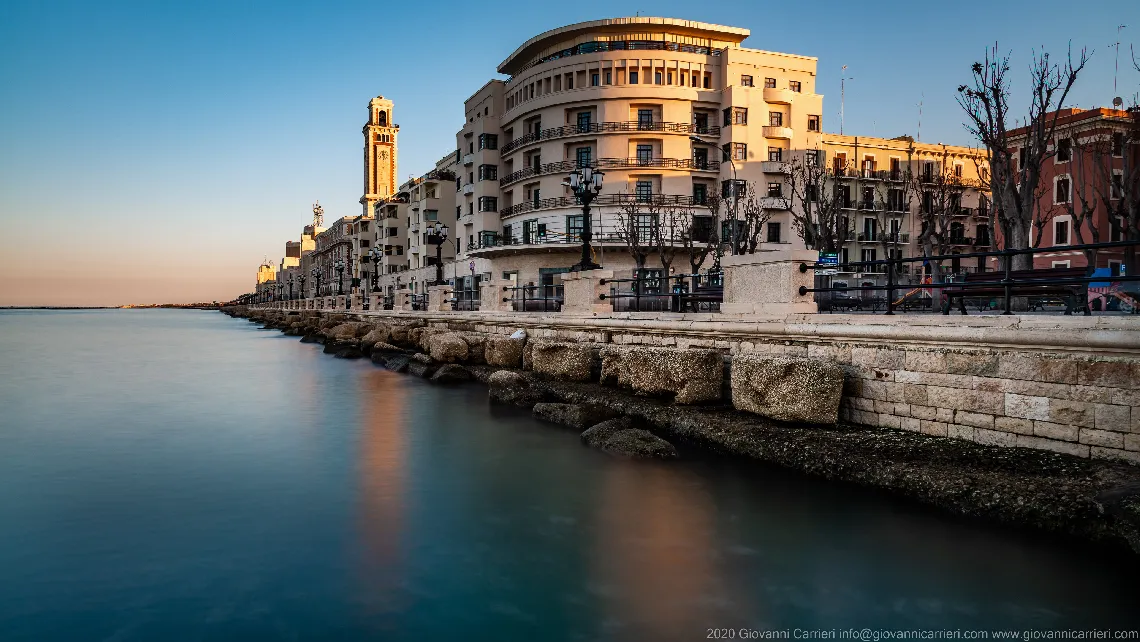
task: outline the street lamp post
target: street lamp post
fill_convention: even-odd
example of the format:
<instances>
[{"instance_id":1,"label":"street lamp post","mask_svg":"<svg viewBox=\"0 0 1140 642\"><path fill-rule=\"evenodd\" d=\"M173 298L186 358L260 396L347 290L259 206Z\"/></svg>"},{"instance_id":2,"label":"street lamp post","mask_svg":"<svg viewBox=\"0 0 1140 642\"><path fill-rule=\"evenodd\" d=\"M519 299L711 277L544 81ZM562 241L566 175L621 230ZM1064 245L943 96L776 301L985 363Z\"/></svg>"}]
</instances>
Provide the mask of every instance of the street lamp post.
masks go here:
<instances>
[{"instance_id":1,"label":"street lamp post","mask_svg":"<svg viewBox=\"0 0 1140 642\"><path fill-rule=\"evenodd\" d=\"M312 267L311 273L314 278L315 282L315 293L314 298L319 298L321 293L320 292L320 286L321 270L317 267Z\"/></svg>"},{"instance_id":2,"label":"street lamp post","mask_svg":"<svg viewBox=\"0 0 1140 642\"><path fill-rule=\"evenodd\" d=\"M592 238L590 204L594 198L602 189L604 172L594 170L590 165L571 172L563 185L569 187L582 204L583 219L581 236L582 240L582 255L579 263L569 269L576 272L601 269L601 266L593 262L591 243Z\"/></svg>"},{"instance_id":3,"label":"street lamp post","mask_svg":"<svg viewBox=\"0 0 1140 642\"><path fill-rule=\"evenodd\" d=\"M731 242L732 252L735 256L738 246L738 227L737 223L739 196L738 192L739 186L737 171L735 164L728 151L719 147L714 143L694 135L690 135L690 140L696 142L712 146L721 150L723 158L729 162L733 171L732 196L733 202L732 209ZM722 243L718 243L717 251L714 268L719 268L720 260L722 253L721 247Z\"/></svg>"},{"instance_id":4,"label":"street lamp post","mask_svg":"<svg viewBox=\"0 0 1140 642\"><path fill-rule=\"evenodd\" d=\"M369 257L373 264L373 270L371 280L371 292L376 293L378 290L378 264L383 254L379 247L374 244L369 253Z\"/></svg>"},{"instance_id":5,"label":"street lamp post","mask_svg":"<svg viewBox=\"0 0 1140 642\"><path fill-rule=\"evenodd\" d=\"M299 295L298 293L299 298L304 299L306 275L302 272L299 277Z\"/></svg>"},{"instance_id":6,"label":"street lamp post","mask_svg":"<svg viewBox=\"0 0 1140 642\"><path fill-rule=\"evenodd\" d=\"M337 295L343 295L343 276L345 268L345 263L343 258L338 258L334 266L338 276L338 284Z\"/></svg>"},{"instance_id":7,"label":"street lamp post","mask_svg":"<svg viewBox=\"0 0 1140 642\"><path fill-rule=\"evenodd\" d=\"M288 284L289 296L289 300L294 300L293 287L295 277L291 275Z\"/></svg>"},{"instance_id":8,"label":"street lamp post","mask_svg":"<svg viewBox=\"0 0 1140 642\"><path fill-rule=\"evenodd\" d=\"M447 239L449 228L437 220L429 230L428 241L436 246L436 276L435 285L439 285L443 282L442 275L442 247Z\"/></svg>"}]
</instances>

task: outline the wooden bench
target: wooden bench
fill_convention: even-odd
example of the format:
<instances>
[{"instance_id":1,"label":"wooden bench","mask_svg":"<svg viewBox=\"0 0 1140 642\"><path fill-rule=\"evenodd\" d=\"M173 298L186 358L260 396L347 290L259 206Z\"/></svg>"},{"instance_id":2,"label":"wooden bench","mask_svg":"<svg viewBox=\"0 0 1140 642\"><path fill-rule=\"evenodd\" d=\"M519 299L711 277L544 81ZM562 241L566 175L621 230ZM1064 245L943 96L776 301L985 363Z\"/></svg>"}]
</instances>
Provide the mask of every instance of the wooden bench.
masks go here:
<instances>
[{"instance_id":1,"label":"wooden bench","mask_svg":"<svg viewBox=\"0 0 1140 642\"><path fill-rule=\"evenodd\" d=\"M1081 310L1086 316L1091 314L1088 304L1088 283L1066 284L1050 284L1041 281L1083 278L1087 276L1085 268L1051 268L1053 269L1015 270L1010 272L1010 278L1013 282L1010 289L1011 296L1046 297L1059 297L1065 302L1066 308L1065 315L1071 315L1074 310ZM1005 297L1005 287L1001 285L974 287L956 287L957 284L950 284L942 288L943 299L942 313L947 316L956 298L961 315L967 314L964 298ZM1005 279L1004 272L967 273L962 283L997 282Z\"/></svg>"}]
</instances>

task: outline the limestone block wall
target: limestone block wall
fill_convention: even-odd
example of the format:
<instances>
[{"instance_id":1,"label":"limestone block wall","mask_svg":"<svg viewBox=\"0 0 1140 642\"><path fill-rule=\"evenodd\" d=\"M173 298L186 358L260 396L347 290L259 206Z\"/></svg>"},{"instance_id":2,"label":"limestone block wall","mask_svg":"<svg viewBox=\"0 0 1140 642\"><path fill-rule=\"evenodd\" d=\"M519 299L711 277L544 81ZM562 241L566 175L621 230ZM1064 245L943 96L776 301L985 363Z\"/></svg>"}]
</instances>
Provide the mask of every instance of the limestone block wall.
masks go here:
<instances>
[{"instance_id":1,"label":"limestone block wall","mask_svg":"<svg viewBox=\"0 0 1140 642\"><path fill-rule=\"evenodd\" d=\"M502 335L526 328L529 338L605 346L614 344L716 349L728 358L741 353L769 353L836 361L846 372L839 419L852 423L964 439L992 446L1033 448L1140 464L1140 323L1130 317L1032 316L977 317L832 315L792 315L777 317L683 314L614 314L599 316L489 312L414 313L370 312L364 318L388 317L423 320L431 328Z\"/></svg>"}]
</instances>

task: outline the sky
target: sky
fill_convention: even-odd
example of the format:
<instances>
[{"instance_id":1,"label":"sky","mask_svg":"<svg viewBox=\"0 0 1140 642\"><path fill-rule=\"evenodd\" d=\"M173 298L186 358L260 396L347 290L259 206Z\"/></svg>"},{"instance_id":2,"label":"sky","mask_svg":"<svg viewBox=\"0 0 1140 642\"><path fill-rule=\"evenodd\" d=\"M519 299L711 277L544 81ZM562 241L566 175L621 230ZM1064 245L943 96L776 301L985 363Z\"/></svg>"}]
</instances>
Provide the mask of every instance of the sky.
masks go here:
<instances>
[{"instance_id":1,"label":"sky","mask_svg":"<svg viewBox=\"0 0 1140 642\"><path fill-rule=\"evenodd\" d=\"M844 133L874 136L916 135L922 102L921 141L971 145L955 95L989 45L1012 55L1013 105L1021 109L1033 49L1063 57L1069 45L1094 51L1070 102L1084 108L1111 104L1118 25L1121 57L1117 96L1136 94L1140 75L1131 65L1129 47L1140 49L1140 5L1129 2L1093 3L1006 1L809 3L586 0L564 3L352 2L228 1L80 2L8 0L0 4L0 218L5 242L0 257L0 305L108 305L226 300L253 289L256 268L265 256L276 265L287 240L296 239L319 198L329 220L360 213L362 136L369 98L381 94L395 102L394 119L400 126L399 179L421 174L454 148L466 98L493 77L498 63L528 38L549 29L580 21L639 14L682 18L749 28L752 34L742 46L818 57L818 92L824 94L824 130L838 132L841 67L847 65Z\"/></svg>"}]
</instances>

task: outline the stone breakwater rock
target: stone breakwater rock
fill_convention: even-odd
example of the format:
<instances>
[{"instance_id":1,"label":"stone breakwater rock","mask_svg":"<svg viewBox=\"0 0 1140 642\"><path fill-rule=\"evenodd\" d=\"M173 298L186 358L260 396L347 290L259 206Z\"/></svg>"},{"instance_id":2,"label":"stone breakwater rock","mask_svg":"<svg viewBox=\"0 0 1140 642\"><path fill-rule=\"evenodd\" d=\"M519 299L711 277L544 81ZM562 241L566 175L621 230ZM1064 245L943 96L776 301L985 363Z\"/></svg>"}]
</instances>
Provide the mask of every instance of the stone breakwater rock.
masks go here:
<instances>
[{"instance_id":1,"label":"stone breakwater rock","mask_svg":"<svg viewBox=\"0 0 1140 642\"><path fill-rule=\"evenodd\" d=\"M583 443L612 455L636 459L675 459L679 456L674 446L667 441L656 436L646 430L633 428L630 420L624 417L600 423L584 431L581 436Z\"/></svg>"},{"instance_id":2,"label":"stone breakwater rock","mask_svg":"<svg viewBox=\"0 0 1140 642\"><path fill-rule=\"evenodd\" d=\"M366 323L356 322L343 323L325 331L326 336L338 342L345 342L355 340L371 331L371 325Z\"/></svg>"},{"instance_id":3,"label":"stone breakwater rock","mask_svg":"<svg viewBox=\"0 0 1140 642\"><path fill-rule=\"evenodd\" d=\"M432 358L428 355L423 353L416 353L412 355L411 360L417 362L425 364L432 364L433 362Z\"/></svg>"},{"instance_id":4,"label":"stone breakwater rock","mask_svg":"<svg viewBox=\"0 0 1140 642\"><path fill-rule=\"evenodd\" d=\"M507 370L500 370L491 374L487 380L489 400L531 409L537 404L547 400L551 397L545 388L519 373Z\"/></svg>"},{"instance_id":5,"label":"stone breakwater rock","mask_svg":"<svg viewBox=\"0 0 1140 642\"><path fill-rule=\"evenodd\" d=\"M454 363L467 361L469 354L469 347L467 343L460 335L453 333L432 334L428 340L430 354L433 360L445 363Z\"/></svg>"},{"instance_id":6,"label":"stone breakwater rock","mask_svg":"<svg viewBox=\"0 0 1140 642\"><path fill-rule=\"evenodd\" d=\"M410 360L406 355L400 354L386 354L374 352L371 358L373 362L386 368L394 372L402 373L407 371L409 366Z\"/></svg>"},{"instance_id":7,"label":"stone breakwater rock","mask_svg":"<svg viewBox=\"0 0 1140 642\"><path fill-rule=\"evenodd\" d=\"M412 375L424 378L430 377L435 373L438 368L438 366L434 364L426 363L416 360L412 360L407 365L407 372Z\"/></svg>"},{"instance_id":8,"label":"stone breakwater rock","mask_svg":"<svg viewBox=\"0 0 1140 642\"><path fill-rule=\"evenodd\" d=\"M358 359L363 357L362 353L358 348L349 346L351 347L345 347L337 351L333 356L337 358L348 359Z\"/></svg>"},{"instance_id":9,"label":"stone breakwater rock","mask_svg":"<svg viewBox=\"0 0 1140 642\"><path fill-rule=\"evenodd\" d=\"M324 345L323 353L328 354L335 354L340 351L349 348L358 349L358 345L354 341L348 342L335 341L331 339L327 339Z\"/></svg>"},{"instance_id":10,"label":"stone breakwater rock","mask_svg":"<svg viewBox=\"0 0 1140 642\"><path fill-rule=\"evenodd\" d=\"M361 338L361 346L373 346L378 343L381 342L387 343L390 338L390 330L384 326L373 326L371 330Z\"/></svg>"},{"instance_id":11,"label":"stone breakwater rock","mask_svg":"<svg viewBox=\"0 0 1140 642\"><path fill-rule=\"evenodd\" d=\"M517 368L522 365L523 351L526 343L525 338L520 339L494 336L486 338L484 352L485 360L488 365Z\"/></svg>"},{"instance_id":12,"label":"stone breakwater rock","mask_svg":"<svg viewBox=\"0 0 1140 642\"><path fill-rule=\"evenodd\" d=\"M431 377L431 382L441 384L460 383L472 380L472 374L464 367L456 364L445 364L438 369Z\"/></svg>"},{"instance_id":13,"label":"stone breakwater rock","mask_svg":"<svg viewBox=\"0 0 1140 642\"><path fill-rule=\"evenodd\" d=\"M476 332L463 332L458 334L466 343L468 347L468 355L466 361L471 364L482 364L486 363L485 354L485 345L488 337L484 334Z\"/></svg>"},{"instance_id":14,"label":"stone breakwater rock","mask_svg":"<svg viewBox=\"0 0 1140 642\"><path fill-rule=\"evenodd\" d=\"M602 363L601 380L603 384L621 386L644 394L675 394L674 402L686 404L720 400L723 377L723 358L719 351L713 350L636 347L632 348L610 348L601 350Z\"/></svg>"},{"instance_id":15,"label":"stone breakwater rock","mask_svg":"<svg viewBox=\"0 0 1140 642\"><path fill-rule=\"evenodd\" d=\"M310 333L302 336L300 343L320 343L322 338L314 333Z\"/></svg>"},{"instance_id":16,"label":"stone breakwater rock","mask_svg":"<svg viewBox=\"0 0 1140 642\"><path fill-rule=\"evenodd\" d=\"M538 418L580 430L618 416L619 413L605 406L591 403L537 403L532 410L533 414Z\"/></svg>"},{"instance_id":17,"label":"stone breakwater rock","mask_svg":"<svg viewBox=\"0 0 1140 642\"><path fill-rule=\"evenodd\" d=\"M383 342L376 342L370 347L370 352L374 354L379 353L395 353L402 352L402 349L394 345Z\"/></svg>"},{"instance_id":18,"label":"stone breakwater rock","mask_svg":"<svg viewBox=\"0 0 1140 642\"><path fill-rule=\"evenodd\" d=\"M534 342L527 345L532 346L531 353L532 368L534 372L557 380L574 381L590 381L592 373L593 355L591 346L570 343L550 342Z\"/></svg>"},{"instance_id":19,"label":"stone breakwater rock","mask_svg":"<svg viewBox=\"0 0 1140 642\"><path fill-rule=\"evenodd\" d=\"M838 411L843 383L843 370L836 364L820 360L751 354L733 356L731 371L732 402L735 408L781 421L834 425L838 420Z\"/></svg>"}]
</instances>

